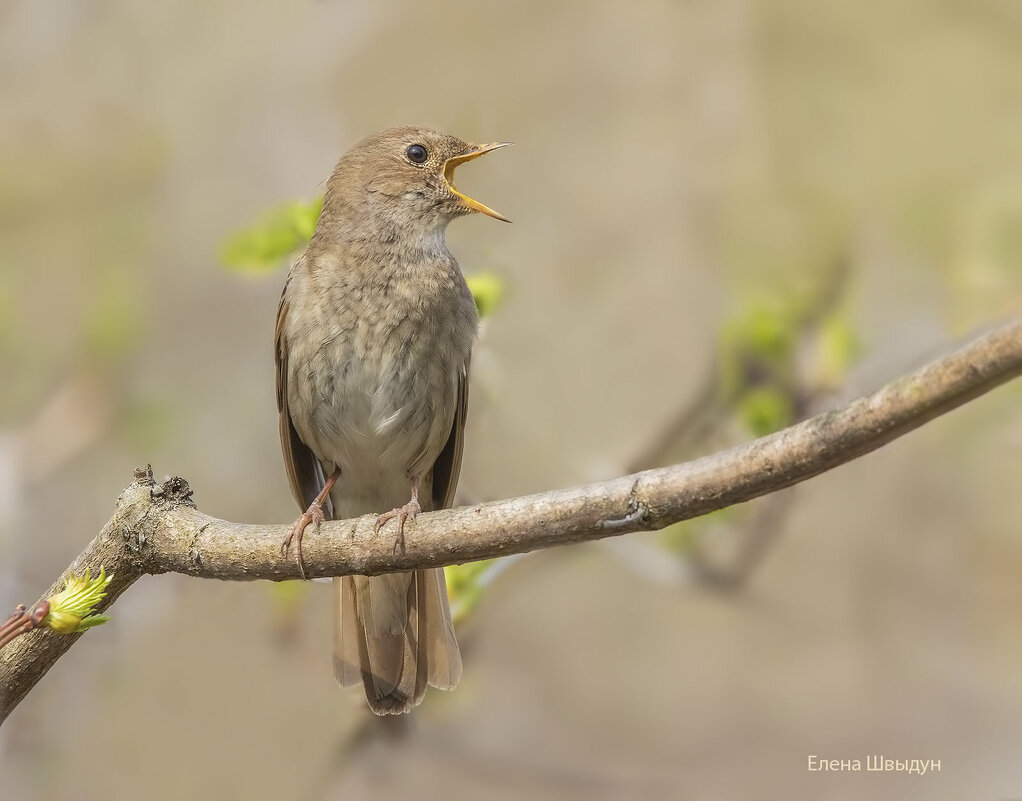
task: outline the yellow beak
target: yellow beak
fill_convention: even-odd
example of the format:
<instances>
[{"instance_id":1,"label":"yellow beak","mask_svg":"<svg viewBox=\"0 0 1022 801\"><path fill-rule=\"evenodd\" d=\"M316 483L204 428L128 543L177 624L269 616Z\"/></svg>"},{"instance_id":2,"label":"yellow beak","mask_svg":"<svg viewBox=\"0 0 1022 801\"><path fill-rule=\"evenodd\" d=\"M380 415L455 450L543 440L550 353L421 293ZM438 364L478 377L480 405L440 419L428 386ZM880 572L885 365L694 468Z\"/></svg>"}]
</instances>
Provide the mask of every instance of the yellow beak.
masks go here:
<instances>
[{"instance_id":1,"label":"yellow beak","mask_svg":"<svg viewBox=\"0 0 1022 801\"><path fill-rule=\"evenodd\" d=\"M508 141L481 145L473 145L463 153L449 159L444 163L443 174L451 191L460 199L464 206L473 211L479 212L496 219L507 222L511 222L508 218L472 198L459 192L454 185L453 178L455 168L459 165L477 158L485 154L512 144Z\"/></svg>"}]
</instances>

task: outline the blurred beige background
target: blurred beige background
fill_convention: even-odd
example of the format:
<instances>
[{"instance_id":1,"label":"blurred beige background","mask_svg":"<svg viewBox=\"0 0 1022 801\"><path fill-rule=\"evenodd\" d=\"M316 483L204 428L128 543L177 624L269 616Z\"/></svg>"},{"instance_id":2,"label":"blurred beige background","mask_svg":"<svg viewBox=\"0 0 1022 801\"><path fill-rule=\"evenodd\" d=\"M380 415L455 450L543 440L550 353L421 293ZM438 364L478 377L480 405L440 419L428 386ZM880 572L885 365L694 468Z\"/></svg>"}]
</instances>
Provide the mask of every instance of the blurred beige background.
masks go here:
<instances>
[{"instance_id":1,"label":"blurred beige background","mask_svg":"<svg viewBox=\"0 0 1022 801\"><path fill-rule=\"evenodd\" d=\"M857 364L824 405L860 394L952 346L954 340L1022 309L1022 6L1005 0L868 4L787 1L481 2L47 3L7 0L0 12L0 609L34 600L104 523L137 464L187 477L202 511L235 520L288 522L295 515L278 454L271 357L273 317L283 276L231 274L217 260L224 239L284 199L315 196L340 153L368 132L396 123L429 123L476 142L511 138L518 146L459 173L459 186L516 220L508 227L479 217L453 225L448 240L466 271L496 271L509 290L477 353L463 489L474 498L498 498L617 475L695 393L715 362L719 327L749 298L810 288L835 258L850 267L842 304L861 345ZM466 676L455 694L434 693L405 725L381 726L333 684L328 657L329 587L318 583L290 601L263 584L224 584L167 576L143 580L112 608L113 622L87 634L0 729L0 795L7 799L348 798L999 798L1022 798L1022 387L1012 384L878 452L797 488L776 544L738 592L713 592L650 535L530 555L497 576L462 631ZM809 773L806 757L941 759L939 775Z\"/></svg>"}]
</instances>

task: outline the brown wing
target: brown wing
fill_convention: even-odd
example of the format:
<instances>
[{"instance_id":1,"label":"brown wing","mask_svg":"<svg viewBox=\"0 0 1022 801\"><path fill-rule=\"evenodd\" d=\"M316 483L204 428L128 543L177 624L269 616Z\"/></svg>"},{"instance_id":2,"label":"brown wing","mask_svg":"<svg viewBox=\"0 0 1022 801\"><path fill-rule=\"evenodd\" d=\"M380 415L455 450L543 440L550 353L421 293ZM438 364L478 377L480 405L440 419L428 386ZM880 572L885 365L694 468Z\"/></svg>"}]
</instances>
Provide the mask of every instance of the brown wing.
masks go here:
<instances>
[{"instance_id":1,"label":"brown wing","mask_svg":"<svg viewBox=\"0 0 1022 801\"><path fill-rule=\"evenodd\" d=\"M290 310L288 291L291 280L290 274L283 290L277 313L274 352L276 372L276 397L279 416L279 429L283 459L292 493L303 512L310 505L325 483L322 467L313 453L300 438L295 428L288 409L288 346L285 333L287 316ZM323 510L327 518L332 517L332 507L328 498Z\"/></svg>"},{"instance_id":2,"label":"brown wing","mask_svg":"<svg viewBox=\"0 0 1022 801\"><path fill-rule=\"evenodd\" d=\"M453 502L460 472L464 445L464 432L467 415L470 356L463 365L458 377L457 403L451 431L447 441L432 469L431 494L432 505L431 509L435 510L449 507Z\"/></svg>"},{"instance_id":3,"label":"brown wing","mask_svg":"<svg viewBox=\"0 0 1022 801\"><path fill-rule=\"evenodd\" d=\"M448 690L457 686L462 674L462 661L448 602L444 570L438 568L416 572L416 583L424 592L419 631L420 639L425 640L428 659L428 683L433 687ZM457 407L448 440L433 467L431 481L432 510L450 507L453 503L461 467L464 442L464 433L467 416L470 359L467 359L458 377Z\"/></svg>"}]
</instances>

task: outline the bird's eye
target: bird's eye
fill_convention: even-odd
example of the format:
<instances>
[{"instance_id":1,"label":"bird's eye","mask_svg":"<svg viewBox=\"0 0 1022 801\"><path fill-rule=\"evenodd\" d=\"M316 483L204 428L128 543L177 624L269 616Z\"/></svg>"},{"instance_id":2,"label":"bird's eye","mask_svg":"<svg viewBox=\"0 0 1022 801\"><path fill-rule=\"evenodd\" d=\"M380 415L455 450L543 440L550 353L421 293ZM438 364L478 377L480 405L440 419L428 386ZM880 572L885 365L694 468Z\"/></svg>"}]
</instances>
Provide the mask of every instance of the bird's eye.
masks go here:
<instances>
[{"instance_id":1,"label":"bird's eye","mask_svg":"<svg viewBox=\"0 0 1022 801\"><path fill-rule=\"evenodd\" d=\"M425 147L420 144L411 144L406 150L406 155L409 160L416 164L422 164L428 160L428 153Z\"/></svg>"}]
</instances>

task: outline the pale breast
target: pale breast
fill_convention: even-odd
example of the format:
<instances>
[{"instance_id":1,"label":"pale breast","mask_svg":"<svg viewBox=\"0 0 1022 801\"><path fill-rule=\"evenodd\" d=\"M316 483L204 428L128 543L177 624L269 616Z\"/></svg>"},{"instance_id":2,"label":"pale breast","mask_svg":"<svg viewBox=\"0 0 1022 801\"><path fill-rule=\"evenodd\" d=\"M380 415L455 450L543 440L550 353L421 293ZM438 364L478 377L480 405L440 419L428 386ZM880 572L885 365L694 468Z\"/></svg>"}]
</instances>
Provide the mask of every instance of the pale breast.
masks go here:
<instances>
[{"instance_id":1,"label":"pale breast","mask_svg":"<svg viewBox=\"0 0 1022 801\"><path fill-rule=\"evenodd\" d=\"M444 281L424 270L411 281L356 282L342 272L310 273L294 288L286 335L289 349L288 401L293 421L300 437L324 463L342 467L337 495L345 497L348 508L366 503L374 508L357 511L378 511L381 504L395 505L407 500L409 473L420 476L430 468L448 439L455 411L458 375L467 359L475 333L475 321L465 319L460 291L454 280Z\"/></svg>"}]
</instances>

